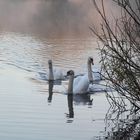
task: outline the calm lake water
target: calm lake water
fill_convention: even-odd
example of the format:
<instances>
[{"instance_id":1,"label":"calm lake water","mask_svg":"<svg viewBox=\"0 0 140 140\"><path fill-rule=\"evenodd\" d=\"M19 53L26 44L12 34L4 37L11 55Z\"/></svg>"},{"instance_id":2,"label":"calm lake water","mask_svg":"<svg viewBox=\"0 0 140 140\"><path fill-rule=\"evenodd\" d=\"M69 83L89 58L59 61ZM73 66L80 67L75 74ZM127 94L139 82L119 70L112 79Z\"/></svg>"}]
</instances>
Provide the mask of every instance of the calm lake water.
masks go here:
<instances>
[{"instance_id":1,"label":"calm lake water","mask_svg":"<svg viewBox=\"0 0 140 140\"><path fill-rule=\"evenodd\" d=\"M93 56L95 65L95 68L99 66L98 62L99 60L97 50L97 45L94 39L85 40L81 39L67 39L63 40L57 39L50 39L38 38L34 36L20 34L14 33L1 33L0 36L0 107L0 139L5 140L76 140L95 140L101 138L103 138L105 129L105 123L104 119L107 112L109 106L104 93L100 92L85 96L79 96L73 97L73 108L74 116L72 117L68 116L69 112L68 102L67 95L60 92L53 92L52 102L48 102L48 83L45 78L47 77L48 64L48 60L52 58L54 66L60 68L65 75L68 70L73 69L76 74L86 73L86 65L88 56ZM53 85L61 89L62 85ZM91 104L92 98L93 100Z\"/></svg>"}]
</instances>

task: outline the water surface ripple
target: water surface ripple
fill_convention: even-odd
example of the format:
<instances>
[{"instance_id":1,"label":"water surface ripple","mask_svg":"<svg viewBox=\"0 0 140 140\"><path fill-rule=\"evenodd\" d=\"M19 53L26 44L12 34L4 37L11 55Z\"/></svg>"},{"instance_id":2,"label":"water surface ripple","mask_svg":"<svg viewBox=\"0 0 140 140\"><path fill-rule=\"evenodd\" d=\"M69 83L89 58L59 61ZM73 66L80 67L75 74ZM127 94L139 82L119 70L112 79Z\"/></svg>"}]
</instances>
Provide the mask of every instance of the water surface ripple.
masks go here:
<instances>
[{"instance_id":1,"label":"water surface ripple","mask_svg":"<svg viewBox=\"0 0 140 140\"><path fill-rule=\"evenodd\" d=\"M45 139L54 140L59 140L57 139L66 140L93 140L102 135L104 128L104 118L108 105L105 101L105 97L104 93L97 94L85 96L79 96L73 98L73 105L74 117L68 117L67 114L69 115L68 100L66 95L57 93L53 93L53 96L51 102L48 102L48 85L46 80L40 80L40 73L44 74L45 77L48 67L48 60L52 59L55 67L59 67L65 72L70 69L74 69L78 73L84 73L86 70L86 63L88 56L93 56L95 59L95 63L99 62L97 58L96 43L92 40L74 40L70 39L64 40L52 40L42 39L31 36L21 34L13 33L2 33L0 36L0 104L0 139L5 140L47 140ZM60 85L54 85L57 86L62 86ZM93 102L91 103L92 98Z\"/></svg>"}]
</instances>

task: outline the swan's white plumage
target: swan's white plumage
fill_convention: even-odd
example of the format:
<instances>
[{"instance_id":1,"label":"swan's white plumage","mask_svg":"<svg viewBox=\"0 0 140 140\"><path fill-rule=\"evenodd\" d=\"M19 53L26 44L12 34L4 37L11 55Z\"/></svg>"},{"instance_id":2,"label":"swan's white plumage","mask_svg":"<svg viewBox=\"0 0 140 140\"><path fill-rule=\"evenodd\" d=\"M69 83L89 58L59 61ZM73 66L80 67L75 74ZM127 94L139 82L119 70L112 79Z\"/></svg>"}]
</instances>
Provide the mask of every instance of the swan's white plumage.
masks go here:
<instances>
[{"instance_id":1,"label":"swan's white plumage","mask_svg":"<svg viewBox=\"0 0 140 140\"><path fill-rule=\"evenodd\" d=\"M94 58L90 57L89 56L87 64L88 68L88 73L82 76L79 76L74 79L74 82L72 82L71 81L73 80L68 81L71 82L72 83L69 83L70 86L70 88L73 83L73 94L80 94L87 93L88 89L90 83L94 81L93 80L92 71L91 64L93 64L93 59ZM68 72L66 73L70 76L70 80L72 77L72 75L75 73L71 70Z\"/></svg>"},{"instance_id":2,"label":"swan's white plumage","mask_svg":"<svg viewBox=\"0 0 140 140\"><path fill-rule=\"evenodd\" d=\"M88 91L89 83L88 75L86 74L87 75L76 77L78 78L74 79L73 88L73 93L75 94L79 93L78 94L86 93Z\"/></svg>"},{"instance_id":3,"label":"swan's white plumage","mask_svg":"<svg viewBox=\"0 0 140 140\"><path fill-rule=\"evenodd\" d=\"M54 67L53 69L54 79L54 80L58 80L59 78L59 80L64 79L63 71L59 68Z\"/></svg>"}]
</instances>

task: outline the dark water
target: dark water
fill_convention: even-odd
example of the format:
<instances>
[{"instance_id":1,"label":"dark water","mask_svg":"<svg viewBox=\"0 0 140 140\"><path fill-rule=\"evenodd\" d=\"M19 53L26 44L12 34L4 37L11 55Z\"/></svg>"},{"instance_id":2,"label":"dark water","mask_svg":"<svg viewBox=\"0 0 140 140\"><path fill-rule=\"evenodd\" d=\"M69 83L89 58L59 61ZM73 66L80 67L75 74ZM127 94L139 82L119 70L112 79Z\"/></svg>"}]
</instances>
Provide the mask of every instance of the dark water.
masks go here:
<instances>
[{"instance_id":1,"label":"dark water","mask_svg":"<svg viewBox=\"0 0 140 140\"><path fill-rule=\"evenodd\" d=\"M71 105L67 96L60 92L54 92L52 98L51 103L48 99L49 95L48 83L43 76L47 78L48 59L52 59L55 67L59 67L65 74L69 69L73 69L77 74L86 72L86 64L88 56L94 56L95 65L98 69L98 56L96 48L97 46L95 40L74 40L76 39L59 40L58 39L50 40L37 38L33 36L25 35L14 33L2 33L0 36L0 107L0 139L7 140L14 140L18 139L23 140L47 140L45 139L54 140L59 140L57 139L66 140L95 140L100 138L104 136L105 124L104 119L108 108L108 104L106 100L105 94L102 92L89 95L85 96L73 96L73 115L71 116L69 111ZM54 88L61 90L63 86L59 85L54 85Z\"/></svg>"}]
</instances>

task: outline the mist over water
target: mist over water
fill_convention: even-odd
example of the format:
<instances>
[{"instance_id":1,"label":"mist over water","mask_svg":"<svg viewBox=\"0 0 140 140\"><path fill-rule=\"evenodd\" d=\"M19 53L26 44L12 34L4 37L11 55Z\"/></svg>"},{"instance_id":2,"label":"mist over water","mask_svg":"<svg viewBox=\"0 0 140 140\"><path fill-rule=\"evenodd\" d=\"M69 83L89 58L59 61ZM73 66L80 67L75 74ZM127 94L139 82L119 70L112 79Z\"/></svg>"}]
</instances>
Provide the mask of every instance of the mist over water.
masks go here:
<instances>
[{"instance_id":1,"label":"mist over water","mask_svg":"<svg viewBox=\"0 0 140 140\"><path fill-rule=\"evenodd\" d=\"M69 70L73 69L76 75L87 73L87 60L89 56L93 56L94 62L93 70L96 74L100 70L99 57L96 40L95 38L85 40L92 37L88 27L94 24L98 30L100 23L100 19L91 0L0 0L0 78L1 87L0 85L0 125L0 140L9 140L21 139L32 140L36 139L43 140L49 139L50 140L59 140L57 139L66 140L86 140L97 139L98 136L104 136L105 122L104 118L109 107L106 96L102 91L104 87L95 84L94 88L97 91L101 91L94 94L83 96L74 96L71 104L62 90L67 90L68 81L66 79L59 84L53 85L53 94L50 96L50 86L48 82L48 60L52 58L54 69L60 68L65 76ZM109 10L112 5L109 0L105 0L108 14L110 16ZM73 111L73 116L70 118L70 104ZM49 96L51 97L51 100L47 100ZM118 11L114 7L114 12ZM94 98L93 104L91 103Z\"/></svg>"},{"instance_id":2,"label":"mist over water","mask_svg":"<svg viewBox=\"0 0 140 140\"><path fill-rule=\"evenodd\" d=\"M60 38L67 37L65 38L74 37L84 37L91 36L91 33L88 27L94 24L97 27L99 27L99 17L97 13L93 4L92 0L39 0L0 0L0 30L3 31L10 31L35 34L42 35L49 38ZM111 3L108 2L107 7L108 5L109 8Z\"/></svg>"}]
</instances>

